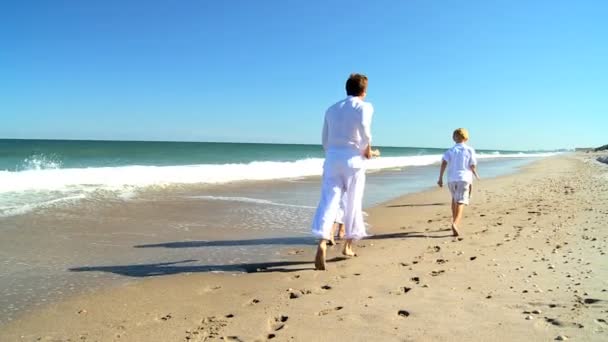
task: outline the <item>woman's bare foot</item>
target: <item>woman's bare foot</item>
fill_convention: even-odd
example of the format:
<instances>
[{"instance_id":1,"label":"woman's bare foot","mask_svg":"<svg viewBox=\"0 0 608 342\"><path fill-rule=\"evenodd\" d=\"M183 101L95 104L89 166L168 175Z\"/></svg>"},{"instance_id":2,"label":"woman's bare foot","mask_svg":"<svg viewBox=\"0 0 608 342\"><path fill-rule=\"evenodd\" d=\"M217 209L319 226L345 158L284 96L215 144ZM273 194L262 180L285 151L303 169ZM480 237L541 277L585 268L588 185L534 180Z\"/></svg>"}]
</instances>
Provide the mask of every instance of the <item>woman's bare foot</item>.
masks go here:
<instances>
[{"instance_id":1,"label":"woman's bare foot","mask_svg":"<svg viewBox=\"0 0 608 342\"><path fill-rule=\"evenodd\" d=\"M451 228L453 233L453 236L459 236L460 234L455 224L452 224Z\"/></svg>"},{"instance_id":2,"label":"woman's bare foot","mask_svg":"<svg viewBox=\"0 0 608 342\"><path fill-rule=\"evenodd\" d=\"M342 254L346 256L353 257L358 256L354 252L352 248L352 240L347 240L347 241L344 246L344 250L343 248Z\"/></svg>"},{"instance_id":3,"label":"woman's bare foot","mask_svg":"<svg viewBox=\"0 0 608 342\"><path fill-rule=\"evenodd\" d=\"M342 253L344 256L351 257L355 257L358 255L352 251L353 250L349 251L344 250Z\"/></svg>"},{"instance_id":4,"label":"woman's bare foot","mask_svg":"<svg viewBox=\"0 0 608 342\"><path fill-rule=\"evenodd\" d=\"M317 251L315 259L315 269L318 270L326 270L326 246L327 240L321 239L319 242Z\"/></svg>"}]
</instances>

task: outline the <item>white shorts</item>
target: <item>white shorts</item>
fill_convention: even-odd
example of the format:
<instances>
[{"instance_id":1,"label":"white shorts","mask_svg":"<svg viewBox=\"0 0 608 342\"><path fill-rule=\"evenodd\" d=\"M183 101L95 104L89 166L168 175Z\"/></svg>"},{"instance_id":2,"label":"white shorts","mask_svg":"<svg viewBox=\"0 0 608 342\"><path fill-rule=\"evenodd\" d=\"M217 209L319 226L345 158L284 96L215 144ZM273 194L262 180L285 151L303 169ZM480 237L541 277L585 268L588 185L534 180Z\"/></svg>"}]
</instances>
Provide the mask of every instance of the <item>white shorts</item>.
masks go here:
<instances>
[{"instance_id":1,"label":"white shorts","mask_svg":"<svg viewBox=\"0 0 608 342\"><path fill-rule=\"evenodd\" d=\"M470 186L469 182L461 181L454 182L449 182L448 185L453 201L458 203L467 205L469 204Z\"/></svg>"}]
</instances>

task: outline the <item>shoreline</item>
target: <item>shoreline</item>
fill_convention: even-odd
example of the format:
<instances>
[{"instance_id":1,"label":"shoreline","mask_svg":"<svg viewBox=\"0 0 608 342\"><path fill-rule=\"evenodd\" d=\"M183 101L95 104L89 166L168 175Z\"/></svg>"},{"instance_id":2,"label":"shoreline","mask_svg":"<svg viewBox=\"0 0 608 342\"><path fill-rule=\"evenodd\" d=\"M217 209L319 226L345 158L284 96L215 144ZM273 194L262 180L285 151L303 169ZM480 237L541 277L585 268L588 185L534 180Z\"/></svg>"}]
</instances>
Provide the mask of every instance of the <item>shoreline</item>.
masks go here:
<instances>
[{"instance_id":1,"label":"shoreline","mask_svg":"<svg viewBox=\"0 0 608 342\"><path fill-rule=\"evenodd\" d=\"M598 269L606 253L607 231L599 226L608 214L606 184L593 184L595 175L604 171L580 160L585 156L569 154L536 161L521 168L517 173L480 181L475 188L471 205L465 211L462 240L449 237L449 196L445 189L435 189L402 196L366 209L374 236L357 244L358 257L348 261L340 256L338 247L329 250L328 272L313 272L314 247L279 249L281 261L251 264L252 273L210 274L194 267L174 265L154 265L143 271L171 275L100 290L93 294L77 296L26 314L3 326L0 339L10 341L49 340L56 339L154 341L214 340L223 337L228 340L329 340L337 338L359 340L416 340L429 338L436 340L497 339L552 339L561 334L595 340L606 338L608 287L606 270ZM591 238L583 240L577 230L575 239L567 229L581 226ZM554 210L565 197L569 210L562 214ZM583 247L590 243L595 247L574 249L579 242ZM570 311L581 311L580 317L571 317ZM597 200L589 211L590 197ZM560 258L567 258L568 264L563 265ZM548 266L554 266L544 278ZM591 272L580 275L579 269ZM568 176L565 171L577 171Z\"/></svg>"}]
</instances>

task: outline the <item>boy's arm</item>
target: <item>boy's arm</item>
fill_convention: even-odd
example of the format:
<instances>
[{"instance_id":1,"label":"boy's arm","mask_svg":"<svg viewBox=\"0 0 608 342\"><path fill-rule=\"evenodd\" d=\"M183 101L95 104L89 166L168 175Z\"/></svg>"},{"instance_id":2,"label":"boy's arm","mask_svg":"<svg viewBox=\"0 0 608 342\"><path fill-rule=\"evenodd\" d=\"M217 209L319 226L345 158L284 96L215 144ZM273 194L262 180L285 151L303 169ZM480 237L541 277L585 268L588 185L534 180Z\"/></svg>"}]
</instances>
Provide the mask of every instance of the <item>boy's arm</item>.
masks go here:
<instances>
[{"instance_id":1,"label":"boy's arm","mask_svg":"<svg viewBox=\"0 0 608 342\"><path fill-rule=\"evenodd\" d=\"M438 186L441 187L443 186L443 176L447 167L448 163L443 158L441 164L439 178L437 182Z\"/></svg>"},{"instance_id":2,"label":"boy's arm","mask_svg":"<svg viewBox=\"0 0 608 342\"><path fill-rule=\"evenodd\" d=\"M470 167L472 172L475 176L478 181L480 178L477 172L477 158L476 153L473 149L471 155Z\"/></svg>"},{"instance_id":3,"label":"boy's arm","mask_svg":"<svg viewBox=\"0 0 608 342\"><path fill-rule=\"evenodd\" d=\"M477 180L480 180L480 178L477 172L477 166L475 165L471 165L471 170L472 172L475 176Z\"/></svg>"}]
</instances>

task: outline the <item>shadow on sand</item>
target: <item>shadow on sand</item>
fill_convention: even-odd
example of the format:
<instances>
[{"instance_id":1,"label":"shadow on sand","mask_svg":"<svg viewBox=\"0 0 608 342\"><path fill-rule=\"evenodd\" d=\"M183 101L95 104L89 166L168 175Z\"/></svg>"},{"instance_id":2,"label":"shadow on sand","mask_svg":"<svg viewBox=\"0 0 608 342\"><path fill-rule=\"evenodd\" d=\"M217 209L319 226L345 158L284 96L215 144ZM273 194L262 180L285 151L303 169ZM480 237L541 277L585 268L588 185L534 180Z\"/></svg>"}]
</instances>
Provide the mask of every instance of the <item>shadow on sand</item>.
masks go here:
<instances>
[{"instance_id":1,"label":"shadow on sand","mask_svg":"<svg viewBox=\"0 0 608 342\"><path fill-rule=\"evenodd\" d=\"M171 275L185 273L225 272L243 272L247 273L264 272L293 272L305 270L314 270L314 265L313 261L287 261L252 263L231 264L221 265L178 265L181 264L194 262L198 260L183 260L181 261L150 264L128 265L102 266L97 266L70 268L69 271L74 272L105 272L132 277L145 277ZM326 261L329 262L338 262L346 259L344 258L334 258ZM290 267L299 265L308 265L307 267L292 268Z\"/></svg>"},{"instance_id":2,"label":"shadow on sand","mask_svg":"<svg viewBox=\"0 0 608 342\"><path fill-rule=\"evenodd\" d=\"M180 265L194 262L198 260L183 260L174 262L130 265L98 266L93 266L70 268L70 272L105 272L132 277L145 277L169 275L184 273L227 272L243 272L247 273L262 272L295 272L305 270L314 270L314 261L284 261L253 263L227 264L221 265ZM200 247L270 245L316 245L315 240L310 237L294 237L290 238L281 238L238 240L206 241L192 241L174 242L133 246L137 248L195 248ZM373 235L365 239L371 240L392 239L423 238L443 238L452 237L451 234L432 235L446 230L437 230L426 232L404 232ZM326 261L331 263L346 260L342 257L337 257ZM293 267L304 265L307 267Z\"/></svg>"},{"instance_id":3,"label":"shadow on sand","mask_svg":"<svg viewBox=\"0 0 608 342\"><path fill-rule=\"evenodd\" d=\"M316 243L314 238L308 236L306 237L296 237L274 238L253 239L245 240L230 240L204 241L185 241L162 243L155 244L137 245L133 248L157 248L161 247L166 248L186 248L209 247L223 247L246 246L271 245L315 245Z\"/></svg>"},{"instance_id":4,"label":"shadow on sand","mask_svg":"<svg viewBox=\"0 0 608 342\"><path fill-rule=\"evenodd\" d=\"M313 237L287 237L285 238L270 238L260 239L238 240L228 240L208 241L204 240L196 241L182 241L140 245L135 245L134 248L193 248L216 247L252 246L271 245L286 245L309 246L315 246L317 242ZM366 238L372 240L387 239L410 238L441 238L452 237L452 234L444 235L431 235L430 233L446 231L447 230L437 230L439 231L421 232L407 232L393 233L373 235Z\"/></svg>"},{"instance_id":5,"label":"shadow on sand","mask_svg":"<svg viewBox=\"0 0 608 342\"><path fill-rule=\"evenodd\" d=\"M391 233L374 235L365 239L375 240L390 239L396 239L417 238L431 238L433 239L455 237L451 233L447 234L435 235L429 234L434 232L450 231L452 230L448 229L443 230L426 232L409 232Z\"/></svg>"},{"instance_id":6,"label":"shadow on sand","mask_svg":"<svg viewBox=\"0 0 608 342\"><path fill-rule=\"evenodd\" d=\"M448 203L430 203L426 204L403 204L389 205L385 207L390 208L410 207L415 207L434 206L442 206L450 204Z\"/></svg>"}]
</instances>

